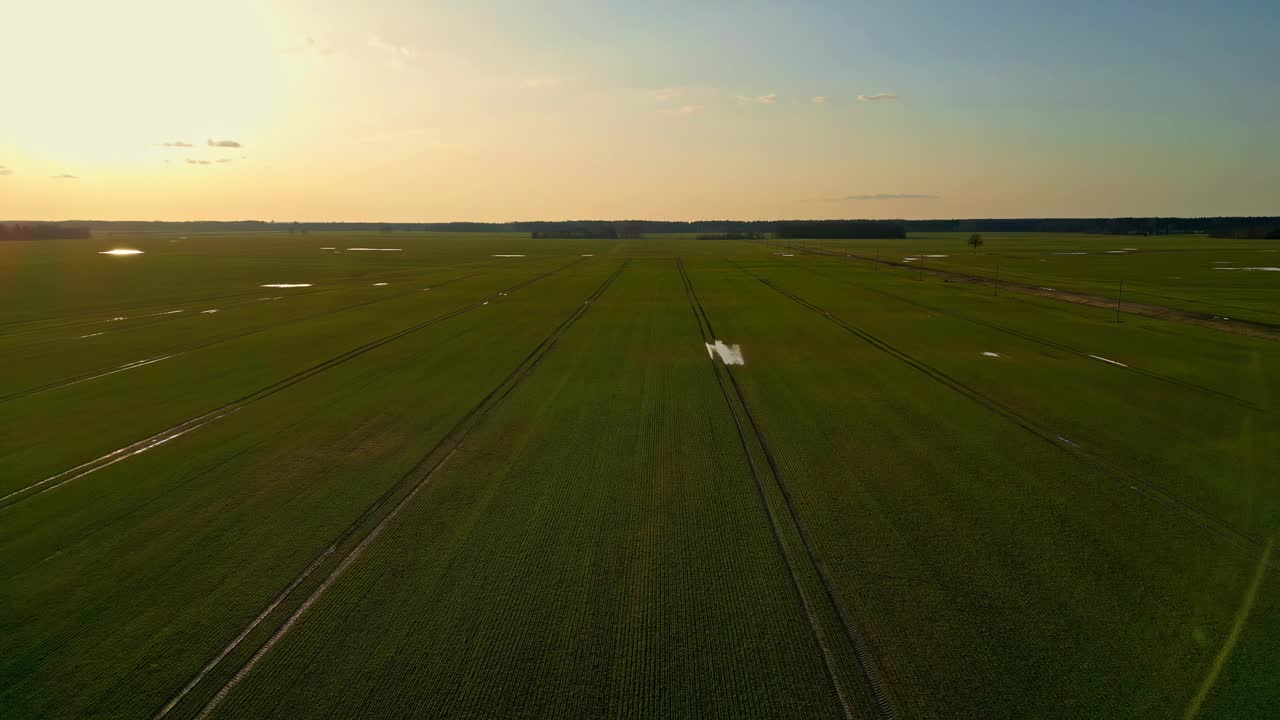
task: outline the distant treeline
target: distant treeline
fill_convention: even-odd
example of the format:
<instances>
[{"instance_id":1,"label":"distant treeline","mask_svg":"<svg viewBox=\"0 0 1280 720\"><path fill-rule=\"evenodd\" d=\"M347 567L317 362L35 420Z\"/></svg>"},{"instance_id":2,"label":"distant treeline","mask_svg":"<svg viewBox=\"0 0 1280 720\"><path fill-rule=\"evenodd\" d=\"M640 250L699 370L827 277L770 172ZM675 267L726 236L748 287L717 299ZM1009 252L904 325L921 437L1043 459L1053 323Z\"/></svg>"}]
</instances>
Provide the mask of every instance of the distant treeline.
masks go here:
<instances>
[{"instance_id":1,"label":"distant treeline","mask_svg":"<svg viewBox=\"0 0 1280 720\"><path fill-rule=\"evenodd\" d=\"M856 220L854 221L794 221L777 223L774 229L774 237L781 239L864 238L906 238L906 228L902 222Z\"/></svg>"},{"instance_id":2,"label":"distant treeline","mask_svg":"<svg viewBox=\"0 0 1280 720\"><path fill-rule=\"evenodd\" d=\"M18 223L21 227L58 228L41 232L136 232L210 233L247 231L266 232L356 231L389 233L410 231L523 233L538 237L629 238L649 234L677 233L703 236L736 234L753 235L794 232L791 228L804 227L810 232L863 232L872 227L884 233L875 237L901 237L901 232L955 232L972 233L993 232L1133 234L1147 235L1201 233L1219 237L1267 237L1280 228L1280 217L1204 217L1198 218L1150 217L1146 218L1054 218L914 220L836 220L822 221L788 220L744 221L731 220L675 221L637 220L611 221L530 221L503 223L461 222L431 223L367 223L231 221L227 222L78 221L63 223ZM827 234L805 237L832 237Z\"/></svg>"},{"instance_id":3,"label":"distant treeline","mask_svg":"<svg viewBox=\"0 0 1280 720\"><path fill-rule=\"evenodd\" d=\"M9 240L66 239L80 239L89 238L91 233L90 228L82 225L73 226L47 223L22 223L18 224L0 224L0 241Z\"/></svg>"}]
</instances>

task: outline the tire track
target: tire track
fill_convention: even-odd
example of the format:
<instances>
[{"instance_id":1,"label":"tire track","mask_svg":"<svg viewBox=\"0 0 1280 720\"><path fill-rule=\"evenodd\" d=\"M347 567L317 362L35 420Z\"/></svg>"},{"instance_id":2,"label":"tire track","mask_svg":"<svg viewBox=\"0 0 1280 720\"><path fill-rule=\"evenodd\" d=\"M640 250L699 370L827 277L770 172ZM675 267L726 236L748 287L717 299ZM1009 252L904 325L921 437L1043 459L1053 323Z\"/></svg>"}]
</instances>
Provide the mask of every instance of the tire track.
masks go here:
<instances>
[{"instance_id":1,"label":"tire track","mask_svg":"<svg viewBox=\"0 0 1280 720\"><path fill-rule=\"evenodd\" d=\"M1177 511L1211 533L1237 544L1243 544L1246 551L1256 559L1264 548L1264 541L1250 533L1194 504L1159 488L1110 459L1086 449L1026 416L932 366L770 281L730 261L736 268L787 298L816 313L876 348L924 374L951 390L969 399L990 412L1009 421L1053 446L1086 460L1120 478L1121 482L1136 492L1169 509Z\"/></svg>"},{"instance_id":2,"label":"tire track","mask_svg":"<svg viewBox=\"0 0 1280 720\"><path fill-rule=\"evenodd\" d=\"M1097 356L1059 342L1047 339L955 311L949 310L887 291L839 278L806 266L799 266L804 270L828 279L895 299L925 309L947 315L992 329L1086 359L1102 362ZM1230 401L1249 410L1264 412L1263 408L1237 396L1202 385L1129 365L1123 365L1122 368L1156 380Z\"/></svg>"},{"instance_id":3,"label":"tire track","mask_svg":"<svg viewBox=\"0 0 1280 720\"><path fill-rule=\"evenodd\" d=\"M53 391L129 370L163 359L167 359L269 330L314 319L326 317L349 310L410 296L419 291L396 294L351 304L319 313L277 322L215 340L197 344L176 350L164 356L123 365L113 369L94 371L80 375L62 379L45 385L0 397L0 404ZM464 280L483 273L472 273L436 284L431 287L439 287Z\"/></svg>"},{"instance_id":4,"label":"tire track","mask_svg":"<svg viewBox=\"0 0 1280 720\"><path fill-rule=\"evenodd\" d=\"M828 603L840 623L881 716L889 720L895 717L895 711L877 667L860 632L852 622L823 565L818 559L807 530L796 511L795 504L759 425L756 421L730 367L714 354L710 360L719 386L733 418L742 448L747 458L761 503L769 520L773 538L790 576L791 583L800 600L816 643L820 649L825 669L838 699L845 719L856 717L836 669L837 663L813 605L814 601L807 595L800 581L796 563L783 537L782 524L769 501L760 469L750 449L750 444L734 399L740 404L755 438L765 456L770 473L781 496L789 518L799 537L807 559L821 582ZM694 315L705 343L709 345L716 341L714 330L680 258L675 259Z\"/></svg>"},{"instance_id":5,"label":"tire track","mask_svg":"<svg viewBox=\"0 0 1280 720\"><path fill-rule=\"evenodd\" d=\"M268 604L266 608L211 660L153 716L153 720L163 719L256 630L286 602L295 591L369 523L374 523L325 578L234 673L202 708L197 716L198 720L208 717L251 672L261 660L315 603L364 552L404 508L455 455L463 442L497 406L503 402L535 368L559 340L612 284L632 261L626 260L617 269L521 360L519 364L462 417L422 459L368 507ZM392 504L393 500L403 492L403 496Z\"/></svg>"},{"instance_id":6,"label":"tire track","mask_svg":"<svg viewBox=\"0 0 1280 720\"><path fill-rule=\"evenodd\" d=\"M16 490L0 497L0 511L22 501L57 488L141 453L149 450L225 417L307 379L385 345L426 328L462 315L504 295L512 293L579 263L582 260L575 260L561 267L541 274L482 300L478 300L462 307L361 345L278 381L213 410L185 421L97 458Z\"/></svg>"}]
</instances>

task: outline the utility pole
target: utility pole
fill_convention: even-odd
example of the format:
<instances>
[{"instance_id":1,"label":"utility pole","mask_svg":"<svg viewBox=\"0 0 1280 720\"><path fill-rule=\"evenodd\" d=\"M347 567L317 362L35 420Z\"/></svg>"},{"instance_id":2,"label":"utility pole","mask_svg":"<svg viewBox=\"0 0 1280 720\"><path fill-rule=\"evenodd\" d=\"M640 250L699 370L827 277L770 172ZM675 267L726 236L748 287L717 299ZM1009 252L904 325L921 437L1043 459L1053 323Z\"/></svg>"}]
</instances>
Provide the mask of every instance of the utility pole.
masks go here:
<instances>
[{"instance_id":1,"label":"utility pole","mask_svg":"<svg viewBox=\"0 0 1280 720\"><path fill-rule=\"evenodd\" d=\"M1117 298L1116 311L1116 323L1120 323L1121 306L1124 284L1123 278L1120 282L1119 293Z\"/></svg>"}]
</instances>

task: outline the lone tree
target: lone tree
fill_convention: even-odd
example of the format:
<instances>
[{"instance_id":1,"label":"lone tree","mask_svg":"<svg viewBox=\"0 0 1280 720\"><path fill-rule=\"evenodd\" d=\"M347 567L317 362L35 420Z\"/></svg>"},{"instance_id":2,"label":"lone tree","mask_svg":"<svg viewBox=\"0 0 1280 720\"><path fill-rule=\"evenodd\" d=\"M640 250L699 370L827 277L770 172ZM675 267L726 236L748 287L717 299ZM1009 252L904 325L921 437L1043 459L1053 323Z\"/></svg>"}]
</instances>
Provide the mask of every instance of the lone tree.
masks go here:
<instances>
[{"instance_id":1,"label":"lone tree","mask_svg":"<svg viewBox=\"0 0 1280 720\"><path fill-rule=\"evenodd\" d=\"M975 252L984 244L984 242L980 234L972 234L967 241L967 244L973 248Z\"/></svg>"}]
</instances>

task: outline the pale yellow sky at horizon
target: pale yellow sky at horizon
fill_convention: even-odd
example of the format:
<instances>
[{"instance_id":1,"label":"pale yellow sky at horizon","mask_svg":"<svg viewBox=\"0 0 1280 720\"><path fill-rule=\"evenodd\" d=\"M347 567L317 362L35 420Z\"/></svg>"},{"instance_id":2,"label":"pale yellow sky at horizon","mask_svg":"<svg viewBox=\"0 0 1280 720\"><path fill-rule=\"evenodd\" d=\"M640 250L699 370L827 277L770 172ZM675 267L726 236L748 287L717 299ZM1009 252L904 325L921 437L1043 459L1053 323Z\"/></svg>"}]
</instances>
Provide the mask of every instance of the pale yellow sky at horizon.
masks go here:
<instances>
[{"instance_id":1,"label":"pale yellow sky at horizon","mask_svg":"<svg viewBox=\"0 0 1280 720\"><path fill-rule=\"evenodd\" d=\"M732 33L769 32L767 18L738 14L715 17L729 50L700 50L684 32L665 39L617 28L609 41L573 40L570 28L626 20L582 6L564 3L564 17L541 17L517 3L412 3L384 0L356 7L282 0L119 0L50 0L9 10L16 18L0 52L0 96L25 100L0 118L0 219L412 221L647 218L672 220L869 217L882 218L1252 214L1276 213L1276 147L1246 148L1265 113L1238 118L1147 116L1141 108L1056 108L1031 77L1001 84L998 99L956 101L923 62L906 58L898 68L883 53L858 56L841 49L806 57L813 38L779 50L739 48Z\"/></svg>"}]
</instances>

